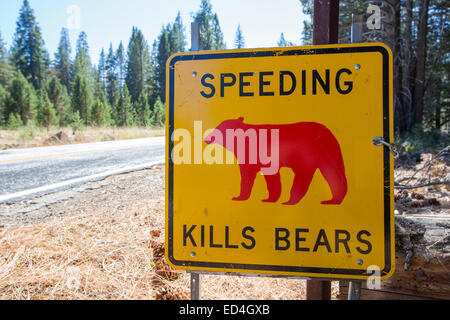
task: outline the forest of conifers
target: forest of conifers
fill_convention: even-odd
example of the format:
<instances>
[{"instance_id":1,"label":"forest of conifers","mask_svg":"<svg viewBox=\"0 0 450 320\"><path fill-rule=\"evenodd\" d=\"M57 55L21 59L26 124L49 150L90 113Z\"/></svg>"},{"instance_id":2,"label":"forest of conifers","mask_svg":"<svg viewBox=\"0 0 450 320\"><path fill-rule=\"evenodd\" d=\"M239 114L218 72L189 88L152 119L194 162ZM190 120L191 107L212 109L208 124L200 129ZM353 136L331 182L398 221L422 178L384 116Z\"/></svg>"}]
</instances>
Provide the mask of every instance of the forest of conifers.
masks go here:
<instances>
[{"instance_id":1,"label":"forest of conifers","mask_svg":"<svg viewBox=\"0 0 450 320\"><path fill-rule=\"evenodd\" d=\"M363 42L383 42L391 48L394 58L394 122L396 135L413 135L418 139L439 140L443 135L441 130L448 129L450 120L450 20L449 14L450 6L450 0L340 0L339 32L339 43L350 43L351 35L352 15L363 15ZM369 5L376 5L380 10L380 28L368 28L375 12L370 10ZM311 44L313 31L311 22L307 20L304 24L303 40L304 44ZM312 17L314 0L300 0L303 6L303 12Z\"/></svg>"},{"instance_id":2,"label":"forest of conifers","mask_svg":"<svg viewBox=\"0 0 450 320\"><path fill-rule=\"evenodd\" d=\"M162 126L165 121L165 68L167 60L173 53L187 51L186 29L179 13L173 22L162 28L160 35L150 46L140 29L133 27L127 48L121 42L116 49L112 45L101 53L97 64L92 63L89 53L88 36L84 31L79 34L74 54L72 54L68 29L62 28L58 49L52 58L46 49L39 25L28 0L24 0L18 16L16 30L11 46L7 49L0 35L0 127L14 129L29 123L43 127L58 126L82 127L87 126ZM449 94L450 56L449 0L407 0L357 1L340 0L340 43L350 43L352 14L364 15L364 22L371 18L366 8L373 3L381 9L381 28L371 29L364 23L363 42L379 41L386 43L394 53L394 92L395 126L396 134L429 132L440 137L442 130L448 128L450 119ZM192 15L193 21L200 23L201 29L200 47L204 50L226 49L218 17L213 11L209 0L201 0L200 9ZM304 22L303 35L298 44L312 44L312 20ZM314 0L300 0L304 13L312 17ZM239 26L233 48L242 48L246 45ZM282 34L277 46L290 46L296 44L286 40Z\"/></svg>"},{"instance_id":3,"label":"forest of conifers","mask_svg":"<svg viewBox=\"0 0 450 320\"><path fill-rule=\"evenodd\" d=\"M73 59L68 29L62 29L58 48L52 60L45 46L39 25L29 1L24 0L18 16L16 29L11 46L8 51L0 34L0 128L14 129L28 125L47 127L57 126L61 127L72 126L75 130L85 126L153 126L157 127L165 124L165 68L167 59L174 53L186 51L186 32L179 12L174 21L163 28L157 40L150 47L141 30L133 26L128 48L121 42L117 48L110 47L102 51L97 65L92 62L89 53L88 36L84 31L79 34ZM202 25L202 48L209 50L225 48L217 14L213 14L211 4L205 0L193 18Z\"/></svg>"}]
</instances>

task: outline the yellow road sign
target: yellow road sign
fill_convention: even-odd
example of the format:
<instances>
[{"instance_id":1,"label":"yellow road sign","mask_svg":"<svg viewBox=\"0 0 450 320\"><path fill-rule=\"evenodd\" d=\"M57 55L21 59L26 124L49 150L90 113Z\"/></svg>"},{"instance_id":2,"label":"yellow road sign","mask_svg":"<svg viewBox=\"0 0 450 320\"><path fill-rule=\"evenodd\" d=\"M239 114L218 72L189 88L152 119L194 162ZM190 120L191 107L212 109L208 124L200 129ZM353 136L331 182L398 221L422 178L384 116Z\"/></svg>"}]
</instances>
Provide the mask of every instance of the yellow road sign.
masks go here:
<instances>
[{"instance_id":1,"label":"yellow road sign","mask_svg":"<svg viewBox=\"0 0 450 320\"><path fill-rule=\"evenodd\" d=\"M373 138L380 137L391 143L393 138L393 72L391 51L384 44L366 44L185 53L175 55L169 59L167 69L166 255L170 264L176 268L200 271L234 273L251 273L338 279L365 279L378 275L383 279L390 277L394 270L393 157L387 147L374 145Z\"/></svg>"}]
</instances>

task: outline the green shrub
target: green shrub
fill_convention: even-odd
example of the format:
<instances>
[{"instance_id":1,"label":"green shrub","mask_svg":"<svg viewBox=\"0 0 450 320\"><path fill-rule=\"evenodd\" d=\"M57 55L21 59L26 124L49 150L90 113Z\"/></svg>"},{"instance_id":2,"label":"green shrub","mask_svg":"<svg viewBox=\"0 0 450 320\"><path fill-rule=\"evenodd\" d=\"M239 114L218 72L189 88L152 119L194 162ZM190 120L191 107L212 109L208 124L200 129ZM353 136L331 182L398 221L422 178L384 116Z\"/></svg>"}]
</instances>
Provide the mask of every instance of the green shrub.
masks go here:
<instances>
[{"instance_id":1,"label":"green shrub","mask_svg":"<svg viewBox=\"0 0 450 320\"><path fill-rule=\"evenodd\" d=\"M38 131L38 129L35 124L33 120L29 120L26 126L22 126L20 129L20 136L19 134L20 139L24 141L28 141L32 139L36 136L36 134Z\"/></svg>"},{"instance_id":2,"label":"green shrub","mask_svg":"<svg viewBox=\"0 0 450 320\"><path fill-rule=\"evenodd\" d=\"M76 132L84 129L84 123L83 119L81 119L79 111L77 111L72 115L72 119L70 125L75 136Z\"/></svg>"},{"instance_id":3,"label":"green shrub","mask_svg":"<svg viewBox=\"0 0 450 320\"><path fill-rule=\"evenodd\" d=\"M10 113L10 114L7 121L7 128L10 130L16 130L23 126L23 122L22 121L20 115L12 113Z\"/></svg>"}]
</instances>

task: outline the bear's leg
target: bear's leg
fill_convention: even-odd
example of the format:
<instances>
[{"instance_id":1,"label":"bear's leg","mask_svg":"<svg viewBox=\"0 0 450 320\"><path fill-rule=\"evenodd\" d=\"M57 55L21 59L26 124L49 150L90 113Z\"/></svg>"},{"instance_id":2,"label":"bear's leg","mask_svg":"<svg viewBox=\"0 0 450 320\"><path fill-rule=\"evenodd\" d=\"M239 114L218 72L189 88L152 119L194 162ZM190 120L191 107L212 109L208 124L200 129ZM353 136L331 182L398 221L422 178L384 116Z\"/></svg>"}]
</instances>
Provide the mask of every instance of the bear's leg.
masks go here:
<instances>
[{"instance_id":1,"label":"bear's leg","mask_svg":"<svg viewBox=\"0 0 450 320\"><path fill-rule=\"evenodd\" d=\"M269 194L269 198L265 200L262 201L264 202L277 202L279 199L281 195L282 188L281 183L281 177L279 171L277 174L273 175L266 175L264 176L265 178Z\"/></svg>"},{"instance_id":2,"label":"bear's leg","mask_svg":"<svg viewBox=\"0 0 450 320\"><path fill-rule=\"evenodd\" d=\"M311 169L307 170L303 169L303 170L295 172L295 176L292 189L291 190L291 197L289 201L282 205L295 205L299 203L303 198L306 194L308 190L314 176L316 169Z\"/></svg>"},{"instance_id":3,"label":"bear's leg","mask_svg":"<svg viewBox=\"0 0 450 320\"><path fill-rule=\"evenodd\" d=\"M237 201L244 201L248 200L251 194L252 188L253 190L254 181L258 172L260 171L260 168L254 165L240 165L241 179L241 189L240 196L238 197L233 198L232 200Z\"/></svg>"},{"instance_id":4,"label":"bear's leg","mask_svg":"<svg viewBox=\"0 0 450 320\"><path fill-rule=\"evenodd\" d=\"M340 170L335 166L331 165L326 165L328 166L323 166L320 170L325 179L328 183L330 187L332 194L332 199L330 200L321 202L321 204L326 205L340 205L343 201L347 193L347 181L344 169Z\"/></svg>"}]
</instances>

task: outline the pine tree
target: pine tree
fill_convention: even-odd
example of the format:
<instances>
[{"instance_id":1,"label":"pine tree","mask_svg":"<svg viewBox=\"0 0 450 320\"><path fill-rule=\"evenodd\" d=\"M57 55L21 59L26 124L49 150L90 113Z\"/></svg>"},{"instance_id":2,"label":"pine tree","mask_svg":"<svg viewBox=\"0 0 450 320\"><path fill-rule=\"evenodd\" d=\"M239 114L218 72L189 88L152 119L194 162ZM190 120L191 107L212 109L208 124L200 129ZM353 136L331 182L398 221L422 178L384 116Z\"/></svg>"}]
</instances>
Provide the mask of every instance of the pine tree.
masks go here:
<instances>
[{"instance_id":1,"label":"pine tree","mask_svg":"<svg viewBox=\"0 0 450 320\"><path fill-rule=\"evenodd\" d=\"M92 72L92 76L91 76L93 83L93 92L94 100L98 99L99 98L106 93L106 59L104 49L102 49L102 50L99 57L99 63L97 68L93 67L91 71Z\"/></svg>"},{"instance_id":2,"label":"pine tree","mask_svg":"<svg viewBox=\"0 0 450 320\"><path fill-rule=\"evenodd\" d=\"M6 62L7 58L7 51L6 46L2 37L1 31L0 33L0 62Z\"/></svg>"},{"instance_id":3,"label":"pine tree","mask_svg":"<svg viewBox=\"0 0 450 320\"><path fill-rule=\"evenodd\" d=\"M0 127L3 127L6 122L7 118L6 119L7 105L8 101L9 103L10 96L9 98L9 93L8 91L4 89L4 88L0 83Z\"/></svg>"},{"instance_id":4,"label":"pine tree","mask_svg":"<svg viewBox=\"0 0 450 320\"><path fill-rule=\"evenodd\" d=\"M120 89L119 76L117 71L118 67L118 58L116 54L113 49L112 44L110 44L108 54L106 60L106 64L105 68L106 74L106 92L108 100L110 105L115 105L116 102L119 96Z\"/></svg>"},{"instance_id":5,"label":"pine tree","mask_svg":"<svg viewBox=\"0 0 450 320\"><path fill-rule=\"evenodd\" d=\"M423 124L424 112L425 81L426 73L427 47L427 40L429 13L428 13L430 0L420 0L419 20L419 24L417 32L416 47L415 53L417 57L413 98L414 96L413 108L414 106L415 123L419 124Z\"/></svg>"},{"instance_id":6,"label":"pine tree","mask_svg":"<svg viewBox=\"0 0 450 320\"><path fill-rule=\"evenodd\" d=\"M135 114L136 112L136 124L141 127L145 127L150 125L151 123L151 118L152 114L148 101L147 96L143 93L141 93L138 99L134 104Z\"/></svg>"},{"instance_id":7,"label":"pine tree","mask_svg":"<svg viewBox=\"0 0 450 320\"><path fill-rule=\"evenodd\" d=\"M24 125L23 124L23 123L19 114L11 113L10 113L7 121L7 125L6 125L9 130L16 130Z\"/></svg>"},{"instance_id":8,"label":"pine tree","mask_svg":"<svg viewBox=\"0 0 450 320\"><path fill-rule=\"evenodd\" d=\"M93 74L92 77L91 81L93 82L93 94L94 100L101 96L101 95L105 93L105 86L102 80L100 79L102 78L99 70L95 68L92 71Z\"/></svg>"},{"instance_id":9,"label":"pine tree","mask_svg":"<svg viewBox=\"0 0 450 320\"><path fill-rule=\"evenodd\" d=\"M214 15L212 12L212 6L209 0L201 0L200 10L194 15L194 22L200 23L200 50L212 50L214 46L214 40L213 35L212 22Z\"/></svg>"},{"instance_id":10,"label":"pine tree","mask_svg":"<svg viewBox=\"0 0 450 320\"><path fill-rule=\"evenodd\" d=\"M36 21L33 10L30 6L28 0L24 0L20 11L12 48L12 59L15 65L22 73L33 85L36 89L40 89L44 84L45 79L49 64L49 56L45 49L40 29Z\"/></svg>"},{"instance_id":11,"label":"pine tree","mask_svg":"<svg viewBox=\"0 0 450 320\"><path fill-rule=\"evenodd\" d=\"M236 32L235 41L235 48L238 49L244 49L245 47L245 41L242 32L241 26L239 24Z\"/></svg>"},{"instance_id":12,"label":"pine tree","mask_svg":"<svg viewBox=\"0 0 450 320\"><path fill-rule=\"evenodd\" d=\"M72 92L72 97L71 101L72 107L72 112L79 112L80 117L84 121L84 125L87 126L89 122L89 109L91 105L92 97L91 91L89 87L87 79L81 75L77 74L74 81Z\"/></svg>"},{"instance_id":13,"label":"pine tree","mask_svg":"<svg viewBox=\"0 0 450 320\"><path fill-rule=\"evenodd\" d=\"M73 66L72 74L74 78L79 75L87 79L91 79L92 72L91 71L92 66L89 54L89 46L87 40L87 36L85 32L81 32L78 38L77 43L77 47L76 54ZM92 83L90 83L92 89Z\"/></svg>"},{"instance_id":14,"label":"pine tree","mask_svg":"<svg viewBox=\"0 0 450 320\"><path fill-rule=\"evenodd\" d=\"M437 0L430 3L431 7L429 21L430 26L428 30L427 57L427 67L429 71L428 82L426 86L425 105L425 116L429 125L436 130L440 130L450 119L450 9L448 0Z\"/></svg>"},{"instance_id":15,"label":"pine tree","mask_svg":"<svg viewBox=\"0 0 450 320\"><path fill-rule=\"evenodd\" d=\"M71 51L71 46L69 36L69 32L65 27L61 31L61 35L57 51L55 54L54 68L55 68L56 75L60 81L67 89L70 93L71 86L70 88L71 82L71 57L70 59Z\"/></svg>"},{"instance_id":16,"label":"pine tree","mask_svg":"<svg viewBox=\"0 0 450 320\"><path fill-rule=\"evenodd\" d=\"M59 126L62 127L69 124L71 119L70 110L70 99L65 86L61 84L59 80L54 75L48 82L46 86L47 95L55 110L57 116L59 120Z\"/></svg>"},{"instance_id":17,"label":"pine tree","mask_svg":"<svg viewBox=\"0 0 450 320\"><path fill-rule=\"evenodd\" d=\"M126 78L127 70L127 63L125 54L125 50L122 41L121 41L115 54L115 59L118 84L121 89L124 86Z\"/></svg>"},{"instance_id":18,"label":"pine tree","mask_svg":"<svg viewBox=\"0 0 450 320\"><path fill-rule=\"evenodd\" d=\"M99 80L102 85L103 88L107 87L106 86L106 58L104 49L102 47L102 50L100 54L98 68L98 72Z\"/></svg>"},{"instance_id":19,"label":"pine tree","mask_svg":"<svg viewBox=\"0 0 450 320\"><path fill-rule=\"evenodd\" d=\"M220 27L219 19L217 14L214 14L212 21L212 29L213 41L213 45L212 49L215 50L222 50L226 49L226 46L224 42L224 37Z\"/></svg>"},{"instance_id":20,"label":"pine tree","mask_svg":"<svg viewBox=\"0 0 450 320\"><path fill-rule=\"evenodd\" d=\"M113 117L112 119L113 112L112 107L109 103L107 97L105 93L102 93L99 97L98 99L103 103L105 110L105 120L104 118L105 123L104 126L114 126L115 124Z\"/></svg>"},{"instance_id":21,"label":"pine tree","mask_svg":"<svg viewBox=\"0 0 450 320\"><path fill-rule=\"evenodd\" d=\"M34 119L36 114L36 96L35 91L33 87L25 78L19 70L16 78L12 81L10 91L10 97L6 114L6 119L12 113L20 117L21 122L26 125L28 121Z\"/></svg>"},{"instance_id":22,"label":"pine tree","mask_svg":"<svg viewBox=\"0 0 450 320\"><path fill-rule=\"evenodd\" d=\"M158 96L164 101L166 96L166 63L170 56L176 53L183 52L185 49L186 43L185 28L182 22L180 13L179 12L173 24L169 24L165 27L163 27L157 41L154 41L152 53L152 62L151 69L147 78L149 99L152 105L155 103Z\"/></svg>"},{"instance_id":23,"label":"pine tree","mask_svg":"<svg viewBox=\"0 0 450 320\"><path fill-rule=\"evenodd\" d=\"M45 84L49 69L50 63L50 58L48 53L44 47L44 41L41 35L40 28L36 25L32 33L35 40L34 46L31 51L31 82L36 89L41 89Z\"/></svg>"},{"instance_id":24,"label":"pine tree","mask_svg":"<svg viewBox=\"0 0 450 320\"><path fill-rule=\"evenodd\" d=\"M175 53L184 52L185 50L186 45L186 41L185 28L182 22L181 15L179 11L178 14L173 24L172 25L167 27L168 33L170 51L170 55L169 56Z\"/></svg>"},{"instance_id":25,"label":"pine tree","mask_svg":"<svg viewBox=\"0 0 450 320\"><path fill-rule=\"evenodd\" d=\"M110 114L110 109L105 95L103 93L100 97L95 100L90 109L90 124L94 126L101 127L109 126L111 121Z\"/></svg>"},{"instance_id":26,"label":"pine tree","mask_svg":"<svg viewBox=\"0 0 450 320\"><path fill-rule=\"evenodd\" d=\"M90 122L89 120L90 125L98 127L104 126L105 109L103 103L98 99L96 99L92 105L90 109Z\"/></svg>"},{"instance_id":27,"label":"pine tree","mask_svg":"<svg viewBox=\"0 0 450 320\"><path fill-rule=\"evenodd\" d=\"M152 45L151 58L151 62L149 75L147 79L148 101L149 101L150 109L152 109L155 102L160 94L160 82L159 78L160 66L158 62L158 44L159 44L157 40L155 40Z\"/></svg>"},{"instance_id":28,"label":"pine tree","mask_svg":"<svg viewBox=\"0 0 450 320\"><path fill-rule=\"evenodd\" d=\"M151 120L152 125L156 127L160 127L164 126L165 122L165 104L158 98L154 106L153 110L153 114Z\"/></svg>"},{"instance_id":29,"label":"pine tree","mask_svg":"<svg viewBox=\"0 0 450 320\"><path fill-rule=\"evenodd\" d=\"M5 86L3 87L8 88L11 82L14 77L14 68L11 64L9 60L9 56L4 42L0 32L0 85Z\"/></svg>"},{"instance_id":30,"label":"pine tree","mask_svg":"<svg viewBox=\"0 0 450 320\"><path fill-rule=\"evenodd\" d=\"M221 30L218 15L212 11L212 6L209 0L202 0L199 11L194 15L194 22L200 23L200 31L201 35L200 40L200 50L222 50L226 48L224 41L223 34Z\"/></svg>"},{"instance_id":31,"label":"pine tree","mask_svg":"<svg viewBox=\"0 0 450 320\"><path fill-rule=\"evenodd\" d=\"M39 99L37 117L37 121L39 126L47 128L47 132L51 126L56 125L59 121L55 110L53 105L48 97L46 90L41 90L39 94Z\"/></svg>"},{"instance_id":32,"label":"pine tree","mask_svg":"<svg viewBox=\"0 0 450 320\"><path fill-rule=\"evenodd\" d=\"M166 27L165 29L164 26L158 40L158 51L156 59L157 61L156 78L157 76L159 91L159 95L165 102L166 92L166 65L167 61L170 56L170 51L169 34Z\"/></svg>"},{"instance_id":33,"label":"pine tree","mask_svg":"<svg viewBox=\"0 0 450 320\"><path fill-rule=\"evenodd\" d=\"M81 119L79 111L77 111L73 113L70 124L71 127L73 132L73 135L75 135L77 131L82 130L84 127L84 121Z\"/></svg>"},{"instance_id":34,"label":"pine tree","mask_svg":"<svg viewBox=\"0 0 450 320\"><path fill-rule=\"evenodd\" d=\"M116 108L116 125L123 127L131 126L135 125L135 122L132 102L131 101L131 97L128 90L127 85L125 85L121 94L118 100Z\"/></svg>"},{"instance_id":35,"label":"pine tree","mask_svg":"<svg viewBox=\"0 0 450 320\"><path fill-rule=\"evenodd\" d=\"M141 93L145 90L146 80L147 79L150 67L150 55L148 45L142 32L134 26L128 48L128 59L126 79L126 84L131 96L132 102L136 101Z\"/></svg>"},{"instance_id":36,"label":"pine tree","mask_svg":"<svg viewBox=\"0 0 450 320\"><path fill-rule=\"evenodd\" d=\"M278 44L279 47L285 47L294 46L295 44L291 42L286 40L284 36L284 33L281 33L280 39L277 44Z\"/></svg>"},{"instance_id":37,"label":"pine tree","mask_svg":"<svg viewBox=\"0 0 450 320\"><path fill-rule=\"evenodd\" d=\"M312 0L299 0L302 4L302 9L304 14L309 16L311 18L308 20L304 20L303 22L302 39L303 45L312 45L313 41L313 26L312 22L313 18L313 10L314 4Z\"/></svg>"}]
</instances>

